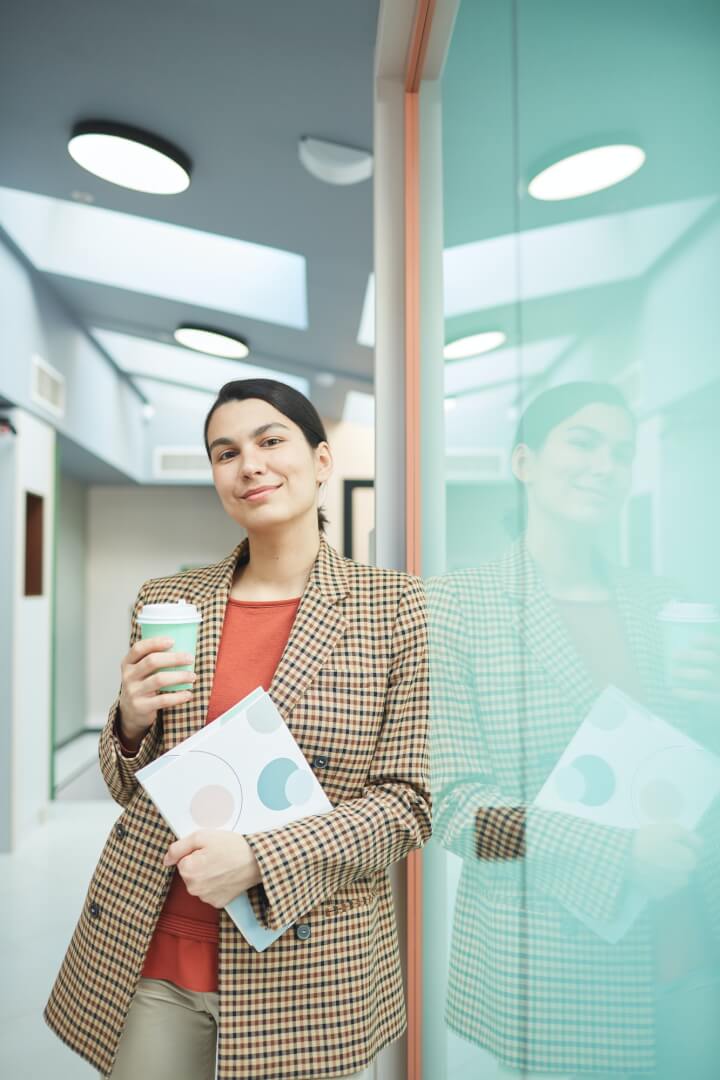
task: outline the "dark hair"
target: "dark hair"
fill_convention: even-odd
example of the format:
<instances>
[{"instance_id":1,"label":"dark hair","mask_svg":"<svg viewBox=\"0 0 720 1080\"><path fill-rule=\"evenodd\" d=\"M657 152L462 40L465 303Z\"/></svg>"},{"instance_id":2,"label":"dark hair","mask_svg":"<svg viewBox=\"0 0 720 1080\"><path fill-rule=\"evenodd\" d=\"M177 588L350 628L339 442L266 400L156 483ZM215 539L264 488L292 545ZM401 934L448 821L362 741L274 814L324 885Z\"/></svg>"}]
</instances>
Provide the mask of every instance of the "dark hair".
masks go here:
<instances>
[{"instance_id":1,"label":"dark hair","mask_svg":"<svg viewBox=\"0 0 720 1080\"><path fill-rule=\"evenodd\" d=\"M634 425L635 417L621 392L613 384L588 381L578 381L562 384L544 391L529 404L520 418L511 450L522 444L534 450L541 449L552 430L586 406L594 404L604 404L624 410ZM506 515L506 525L511 533L518 536L525 530L527 523L527 498L523 485L518 481L519 497L517 508Z\"/></svg>"},{"instance_id":2,"label":"dark hair","mask_svg":"<svg viewBox=\"0 0 720 1080\"><path fill-rule=\"evenodd\" d=\"M313 404L301 393L289 385L271 379L258 378L231 381L225 384L219 392L206 417L204 425L204 438L205 448L209 458L208 430L210 421L215 411L221 406L229 402L256 399L263 400L275 408L299 427L310 447L314 449L322 442L328 441L323 423ZM323 509L318 507L318 523L321 533L325 530L328 520Z\"/></svg>"}]
</instances>

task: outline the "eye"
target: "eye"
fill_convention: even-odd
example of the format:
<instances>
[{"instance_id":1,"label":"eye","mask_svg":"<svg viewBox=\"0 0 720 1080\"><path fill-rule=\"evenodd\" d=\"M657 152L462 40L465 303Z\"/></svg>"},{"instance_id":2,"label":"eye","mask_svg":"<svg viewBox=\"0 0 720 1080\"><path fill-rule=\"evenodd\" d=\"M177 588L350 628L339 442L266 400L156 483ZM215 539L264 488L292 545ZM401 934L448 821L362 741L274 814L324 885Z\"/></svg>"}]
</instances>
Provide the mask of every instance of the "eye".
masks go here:
<instances>
[{"instance_id":1,"label":"eye","mask_svg":"<svg viewBox=\"0 0 720 1080\"><path fill-rule=\"evenodd\" d=\"M597 439L592 436L578 433L569 435L568 440L571 445L584 449L593 449L597 444Z\"/></svg>"},{"instance_id":2,"label":"eye","mask_svg":"<svg viewBox=\"0 0 720 1080\"><path fill-rule=\"evenodd\" d=\"M233 450L227 450L218 455L216 462L220 462L226 459L228 454L232 455L236 452Z\"/></svg>"},{"instance_id":3,"label":"eye","mask_svg":"<svg viewBox=\"0 0 720 1080\"><path fill-rule=\"evenodd\" d=\"M267 446L271 444L280 444L283 440L278 437L269 437L261 442L261 446Z\"/></svg>"}]
</instances>

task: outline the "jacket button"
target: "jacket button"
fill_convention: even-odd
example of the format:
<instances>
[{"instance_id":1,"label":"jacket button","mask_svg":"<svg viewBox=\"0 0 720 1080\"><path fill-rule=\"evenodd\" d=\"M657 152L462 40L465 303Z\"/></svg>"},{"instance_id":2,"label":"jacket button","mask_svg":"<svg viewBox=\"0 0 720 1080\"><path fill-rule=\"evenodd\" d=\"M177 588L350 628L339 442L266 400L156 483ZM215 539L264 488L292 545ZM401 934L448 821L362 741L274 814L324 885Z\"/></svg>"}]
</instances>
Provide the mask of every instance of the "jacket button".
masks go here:
<instances>
[{"instance_id":1,"label":"jacket button","mask_svg":"<svg viewBox=\"0 0 720 1080\"><path fill-rule=\"evenodd\" d=\"M305 941L309 939L311 935L311 929L309 925L304 923L296 924L295 931L295 935L298 940Z\"/></svg>"},{"instance_id":2,"label":"jacket button","mask_svg":"<svg viewBox=\"0 0 720 1080\"><path fill-rule=\"evenodd\" d=\"M313 758L312 763L313 768L323 769L327 767L328 763L328 758L324 755L318 755Z\"/></svg>"},{"instance_id":3,"label":"jacket button","mask_svg":"<svg viewBox=\"0 0 720 1080\"><path fill-rule=\"evenodd\" d=\"M101 913L101 910L99 906L95 901L90 904L89 910L90 916L94 919L98 919Z\"/></svg>"},{"instance_id":4,"label":"jacket button","mask_svg":"<svg viewBox=\"0 0 720 1080\"><path fill-rule=\"evenodd\" d=\"M116 824L114 831L116 836L120 839L124 839L127 835L127 831L124 826L120 824Z\"/></svg>"}]
</instances>

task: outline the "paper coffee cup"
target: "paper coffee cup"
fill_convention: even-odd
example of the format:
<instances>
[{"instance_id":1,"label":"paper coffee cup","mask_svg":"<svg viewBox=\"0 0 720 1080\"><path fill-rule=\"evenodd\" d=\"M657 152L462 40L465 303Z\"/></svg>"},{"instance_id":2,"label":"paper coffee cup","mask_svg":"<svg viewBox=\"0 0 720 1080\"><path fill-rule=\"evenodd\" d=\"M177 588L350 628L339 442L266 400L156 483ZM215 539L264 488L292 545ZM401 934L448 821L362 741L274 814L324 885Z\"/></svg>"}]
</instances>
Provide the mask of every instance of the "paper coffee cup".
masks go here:
<instances>
[{"instance_id":1,"label":"paper coffee cup","mask_svg":"<svg viewBox=\"0 0 720 1080\"><path fill-rule=\"evenodd\" d=\"M173 651L189 653L195 657L198 628L202 618L200 611L192 604L181 601L156 604L145 604L138 616L138 622L141 628L141 635L143 639L154 637L168 637L174 640ZM179 683L162 688L160 692L171 692L194 689L192 683ZM194 659L192 664L163 668L158 670L194 671Z\"/></svg>"},{"instance_id":2,"label":"paper coffee cup","mask_svg":"<svg viewBox=\"0 0 720 1080\"><path fill-rule=\"evenodd\" d=\"M666 681L671 682L670 674L673 661L676 653L694 649L702 637L717 632L720 627L720 615L715 605L710 603L702 603L673 601L666 604L659 613L658 620L663 628Z\"/></svg>"}]
</instances>

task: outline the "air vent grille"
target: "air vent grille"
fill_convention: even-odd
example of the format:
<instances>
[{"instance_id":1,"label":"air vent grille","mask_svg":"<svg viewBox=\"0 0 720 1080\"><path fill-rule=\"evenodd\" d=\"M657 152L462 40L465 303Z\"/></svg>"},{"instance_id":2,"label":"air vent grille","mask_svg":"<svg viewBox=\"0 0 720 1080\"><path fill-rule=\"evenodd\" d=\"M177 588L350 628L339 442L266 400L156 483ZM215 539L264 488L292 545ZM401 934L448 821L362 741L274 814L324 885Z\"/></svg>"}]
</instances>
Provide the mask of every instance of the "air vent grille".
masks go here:
<instances>
[{"instance_id":1,"label":"air vent grille","mask_svg":"<svg viewBox=\"0 0 720 1080\"><path fill-rule=\"evenodd\" d=\"M31 361L31 397L34 402L57 416L62 417L65 411L65 380L61 373L54 368L50 364L37 354L33 354Z\"/></svg>"},{"instance_id":2,"label":"air vent grille","mask_svg":"<svg viewBox=\"0 0 720 1080\"><path fill-rule=\"evenodd\" d=\"M153 470L154 477L165 479L211 481L211 471L205 450L194 447L156 447L154 451Z\"/></svg>"}]
</instances>

